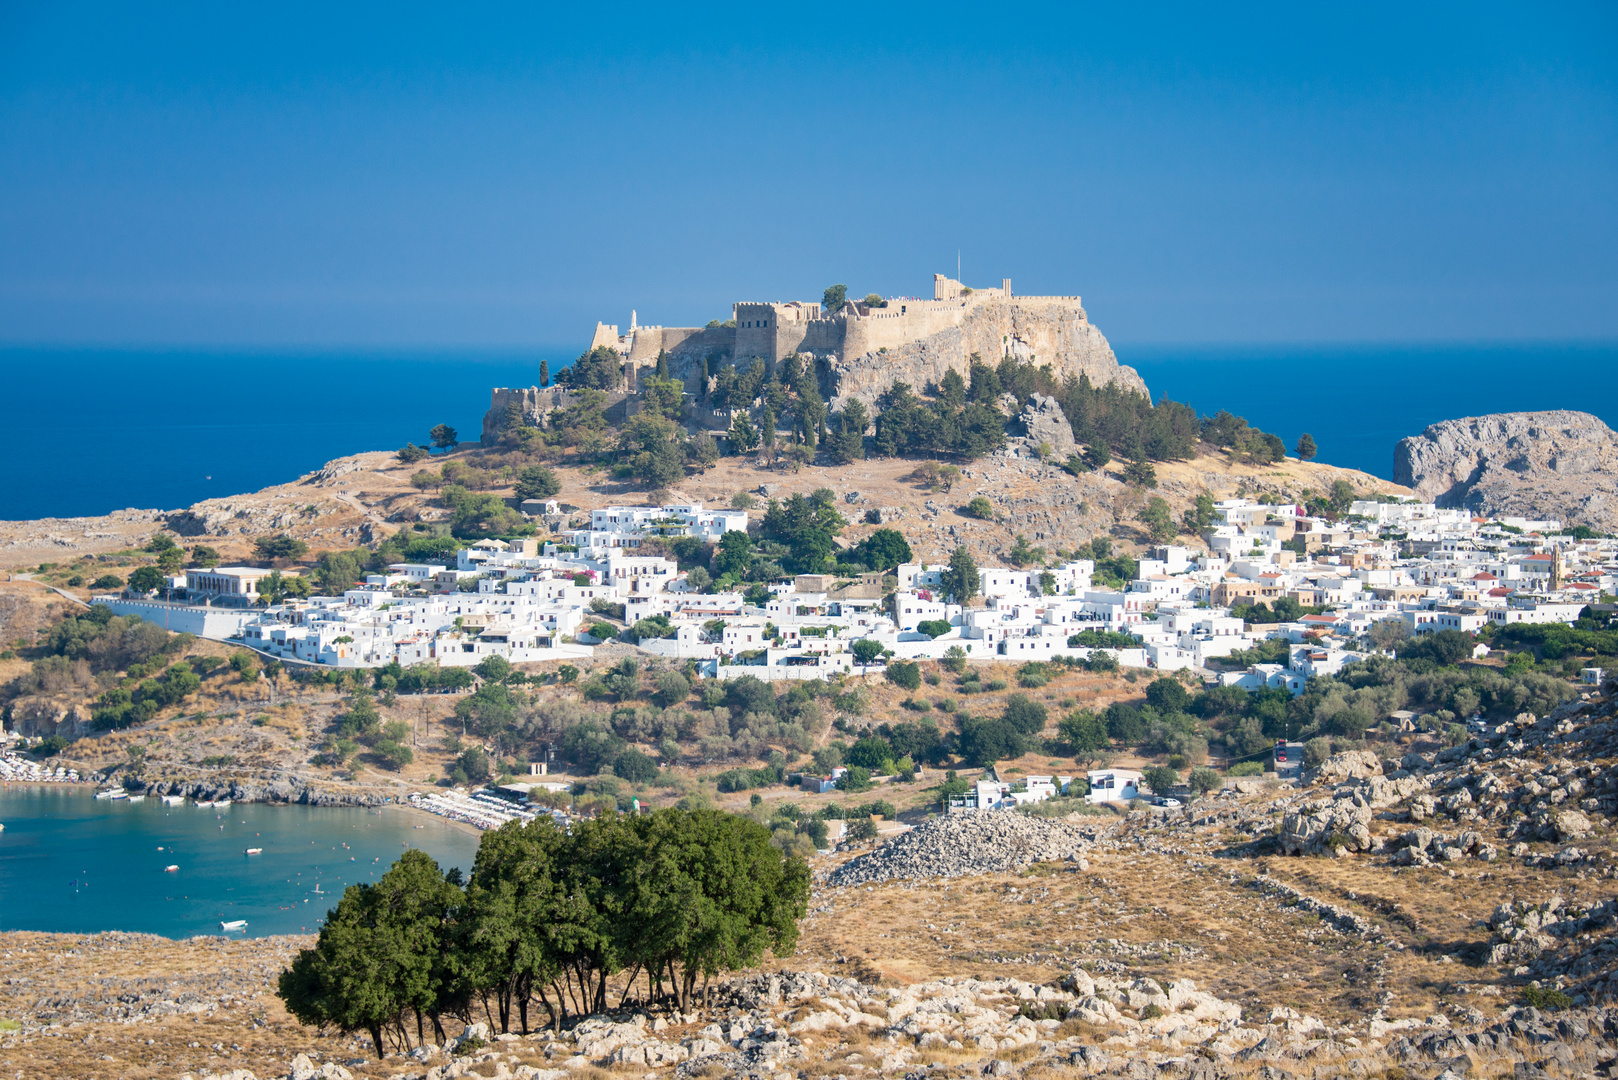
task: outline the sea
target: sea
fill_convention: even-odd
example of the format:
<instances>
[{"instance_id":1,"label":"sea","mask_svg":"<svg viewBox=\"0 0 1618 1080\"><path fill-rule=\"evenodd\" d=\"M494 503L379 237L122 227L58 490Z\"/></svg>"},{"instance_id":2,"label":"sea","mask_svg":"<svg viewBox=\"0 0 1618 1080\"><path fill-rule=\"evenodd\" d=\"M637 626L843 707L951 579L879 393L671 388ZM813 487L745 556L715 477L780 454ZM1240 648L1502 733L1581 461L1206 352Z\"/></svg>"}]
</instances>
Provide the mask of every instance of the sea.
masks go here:
<instances>
[{"instance_id":1,"label":"sea","mask_svg":"<svg viewBox=\"0 0 1618 1080\"><path fill-rule=\"evenodd\" d=\"M432 426L448 422L466 441L478 438L491 386L535 386L541 359L556 373L577 349L410 351L251 351L0 348L0 430L6 434L11 465L0 471L0 520L96 515L122 508L179 509L206 498L242 493L290 480L344 454L424 443ZM1391 479L1394 444L1439 420L1504 411L1569 408L1589 411L1618 427L1618 342L1382 345L1172 345L1113 343L1121 362L1138 368L1154 396L1183 401L1206 415L1226 408L1292 445L1307 431L1319 446L1318 460Z\"/></svg>"},{"instance_id":2,"label":"sea","mask_svg":"<svg viewBox=\"0 0 1618 1080\"><path fill-rule=\"evenodd\" d=\"M96 800L90 786L10 784L0 790L0 931L96 932L112 930L151 933L176 939L221 932L221 922L246 921L235 937L315 932L348 885L375 882L406 848L420 848L444 867L469 871L480 839L464 827L401 808L364 809L239 804L217 809L191 805L169 806L153 796L139 802ZM247 848L262 848L262 854L246 855Z\"/></svg>"}]
</instances>

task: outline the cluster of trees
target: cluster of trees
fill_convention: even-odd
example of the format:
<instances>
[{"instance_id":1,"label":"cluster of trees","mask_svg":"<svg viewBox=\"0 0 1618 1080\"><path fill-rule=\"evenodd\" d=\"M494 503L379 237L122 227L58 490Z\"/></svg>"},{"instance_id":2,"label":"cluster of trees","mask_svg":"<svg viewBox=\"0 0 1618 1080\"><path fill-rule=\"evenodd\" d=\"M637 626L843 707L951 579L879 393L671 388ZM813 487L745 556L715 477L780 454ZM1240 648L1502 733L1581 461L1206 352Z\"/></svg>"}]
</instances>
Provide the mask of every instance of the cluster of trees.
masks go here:
<instances>
[{"instance_id":1,"label":"cluster of trees","mask_svg":"<svg viewBox=\"0 0 1618 1080\"><path fill-rule=\"evenodd\" d=\"M735 365L720 368L708 397L712 407L739 410L728 436L733 449L744 454L758 448L768 458L783 452L792 461L800 465L812 460L817 447L824 446L836 459L845 460L846 437L833 441L827 427L828 411L813 370L795 353L784 358L773 376L767 376L763 362L755 358L745 371ZM747 411L757 401L762 410L756 426ZM857 436L864 436L863 405L855 412L860 418ZM843 426L847 427L851 417L845 414Z\"/></svg>"},{"instance_id":2,"label":"cluster of trees","mask_svg":"<svg viewBox=\"0 0 1618 1080\"><path fill-rule=\"evenodd\" d=\"M622 985L621 1007L645 985L641 1002L666 1001L688 1009L712 975L757 964L768 951L780 957L792 953L810 890L807 865L773 847L770 829L745 818L716 811L672 809L634 817L611 815L577 823L565 834L545 818L523 825L514 822L484 834L469 879L443 872L424 852L406 852L375 885L351 885L324 924L315 947L302 951L279 980L277 994L300 1022L368 1033L379 1055L425 1040L427 1022L442 1043L444 1018L483 1018L501 1032L528 1029L536 1004L558 1030L565 1018L609 1009L609 983Z\"/></svg>"},{"instance_id":3,"label":"cluster of trees","mask_svg":"<svg viewBox=\"0 0 1618 1080\"><path fill-rule=\"evenodd\" d=\"M992 398L988 401L969 399L967 384L952 368L944 377L930 401L918 398L909 384L897 381L878 397L873 450L883 456L929 456L942 454L972 460L1004 447L1006 417L997 409Z\"/></svg>"},{"instance_id":4,"label":"cluster of trees","mask_svg":"<svg viewBox=\"0 0 1618 1080\"><path fill-rule=\"evenodd\" d=\"M326 739L321 749L320 763L341 768L358 753L361 746L368 747L377 763L396 772L414 761L414 752L407 744L411 726L399 720L383 722L372 693L364 688L358 688L351 697L346 711L338 717L336 731Z\"/></svg>"},{"instance_id":5,"label":"cluster of trees","mask_svg":"<svg viewBox=\"0 0 1618 1080\"><path fill-rule=\"evenodd\" d=\"M624 381L624 361L617 351L607 346L598 346L578 356L573 364L560 371L554 378L558 386L579 390L614 391L620 388Z\"/></svg>"}]
</instances>

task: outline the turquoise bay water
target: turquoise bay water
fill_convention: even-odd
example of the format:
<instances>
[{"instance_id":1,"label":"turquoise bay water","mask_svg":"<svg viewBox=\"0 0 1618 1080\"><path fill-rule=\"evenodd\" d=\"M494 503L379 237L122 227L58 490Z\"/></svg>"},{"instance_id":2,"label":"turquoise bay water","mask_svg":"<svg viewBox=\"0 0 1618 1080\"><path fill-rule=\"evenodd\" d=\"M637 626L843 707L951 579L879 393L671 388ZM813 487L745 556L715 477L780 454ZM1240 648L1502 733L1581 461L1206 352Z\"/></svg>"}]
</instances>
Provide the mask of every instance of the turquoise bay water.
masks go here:
<instances>
[{"instance_id":1,"label":"turquoise bay water","mask_svg":"<svg viewBox=\"0 0 1618 1080\"><path fill-rule=\"evenodd\" d=\"M0 792L0 930L87 932L114 930L152 933L176 938L219 933L221 921L247 920L246 936L314 932L347 885L375 881L407 847L423 849L441 865L469 870L479 839L474 833L400 809L369 810L240 804L218 810L187 805L169 807L153 797L134 804L96 799L88 786L12 785ZM244 855L248 847L263 847L262 855Z\"/></svg>"}]
</instances>

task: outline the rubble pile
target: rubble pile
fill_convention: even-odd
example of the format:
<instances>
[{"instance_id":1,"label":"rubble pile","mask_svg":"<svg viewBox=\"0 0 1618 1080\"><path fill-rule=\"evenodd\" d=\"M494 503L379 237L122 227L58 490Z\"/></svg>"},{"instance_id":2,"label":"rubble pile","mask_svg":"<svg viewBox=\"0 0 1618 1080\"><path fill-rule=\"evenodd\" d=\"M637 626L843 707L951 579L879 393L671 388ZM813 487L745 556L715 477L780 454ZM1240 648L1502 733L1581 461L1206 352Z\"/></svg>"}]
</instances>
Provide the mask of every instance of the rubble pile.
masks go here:
<instances>
[{"instance_id":1,"label":"rubble pile","mask_svg":"<svg viewBox=\"0 0 1618 1080\"><path fill-rule=\"evenodd\" d=\"M1097 830L1068 820L1037 818L1008 809L954 814L930 820L833 870L825 881L832 887L881 882L894 879L918 879L998 873L1013 870L1038 862L1077 857L1097 840Z\"/></svg>"}]
</instances>

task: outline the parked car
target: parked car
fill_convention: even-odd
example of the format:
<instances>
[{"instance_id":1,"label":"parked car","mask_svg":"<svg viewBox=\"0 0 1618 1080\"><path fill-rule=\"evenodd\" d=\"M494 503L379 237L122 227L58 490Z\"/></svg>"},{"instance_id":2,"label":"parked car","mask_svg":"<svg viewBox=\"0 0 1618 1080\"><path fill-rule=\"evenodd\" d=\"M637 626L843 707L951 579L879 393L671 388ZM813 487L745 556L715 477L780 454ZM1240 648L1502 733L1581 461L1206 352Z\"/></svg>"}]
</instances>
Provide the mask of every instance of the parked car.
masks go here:
<instances>
[{"instance_id":1,"label":"parked car","mask_svg":"<svg viewBox=\"0 0 1618 1080\"><path fill-rule=\"evenodd\" d=\"M1177 799L1168 797L1158 796L1151 799L1152 805L1168 808L1179 808L1183 805L1181 801Z\"/></svg>"},{"instance_id":2,"label":"parked car","mask_svg":"<svg viewBox=\"0 0 1618 1080\"><path fill-rule=\"evenodd\" d=\"M1283 764L1288 761L1287 748L1284 743L1276 745L1274 755L1274 759L1277 764Z\"/></svg>"}]
</instances>

